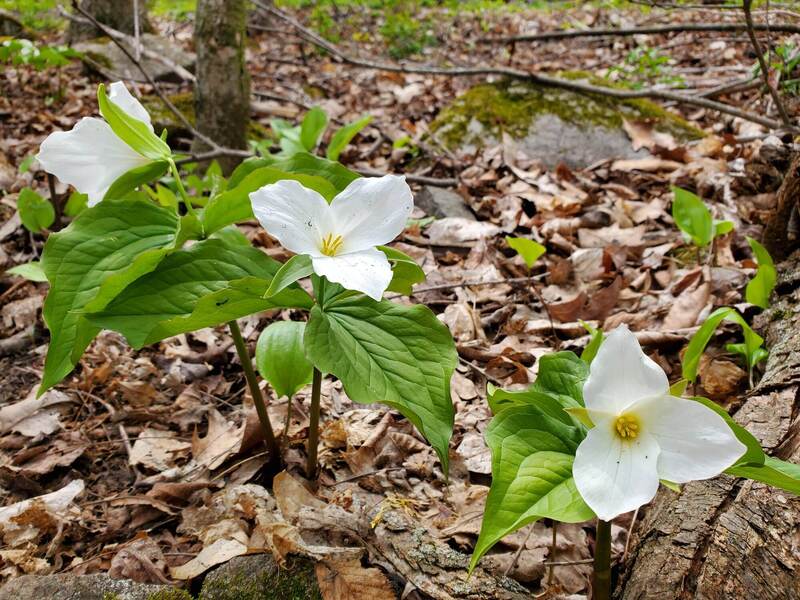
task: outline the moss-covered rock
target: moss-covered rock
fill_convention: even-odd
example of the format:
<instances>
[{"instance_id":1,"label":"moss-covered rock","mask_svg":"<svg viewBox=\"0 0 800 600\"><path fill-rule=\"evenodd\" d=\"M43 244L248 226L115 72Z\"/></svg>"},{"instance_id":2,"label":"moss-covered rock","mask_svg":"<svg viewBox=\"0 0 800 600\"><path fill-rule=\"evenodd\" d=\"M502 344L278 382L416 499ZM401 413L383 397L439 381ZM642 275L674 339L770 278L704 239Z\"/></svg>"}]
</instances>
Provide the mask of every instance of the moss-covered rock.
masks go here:
<instances>
[{"instance_id":1,"label":"moss-covered rock","mask_svg":"<svg viewBox=\"0 0 800 600\"><path fill-rule=\"evenodd\" d=\"M645 120L653 123L656 130L671 134L680 142L702 137L703 133L680 117L647 100L639 99L621 100L603 96L583 94L555 88L542 87L529 82L506 80L496 83L481 84L472 88L443 110L430 127L435 136L450 149L470 152L483 146L496 144L505 132L518 141L520 147L529 156L552 166L562 161L573 167L581 167L606 158L643 156L645 151L634 152L629 139L623 128L623 120ZM588 74L567 71L559 76L572 79L592 79Z\"/></svg>"},{"instance_id":2,"label":"moss-covered rock","mask_svg":"<svg viewBox=\"0 0 800 600\"><path fill-rule=\"evenodd\" d=\"M190 600L188 593L182 590L176 590L169 586L163 585L145 584L123 579L112 579L106 574L75 575L71 574L59 574L55 575L25 575L11 580L0 589L0 600L170 600Z\"/></svg>"},{"instance_id":3,"label":"moss-covered rock","mask_svg":"<svg viewBox=\"0 0 800 600\"><path fill-rule=\"evenodd\" d=\"M266 554L236 557L208 574L203 584L199 600L321 600L320 594L313 565L310 561L298 558L290 558L285 567L279 568L271 556Z\"/></svg>"}]
</instances>

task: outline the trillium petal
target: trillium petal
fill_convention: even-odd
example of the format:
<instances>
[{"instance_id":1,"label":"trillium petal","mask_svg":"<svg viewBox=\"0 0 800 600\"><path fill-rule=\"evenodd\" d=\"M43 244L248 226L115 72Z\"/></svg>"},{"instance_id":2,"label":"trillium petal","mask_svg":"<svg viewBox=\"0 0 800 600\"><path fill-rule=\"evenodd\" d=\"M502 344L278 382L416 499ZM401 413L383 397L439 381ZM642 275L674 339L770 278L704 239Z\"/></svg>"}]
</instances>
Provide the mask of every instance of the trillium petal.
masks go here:
<instances>
[{"instance_id":1,"label":"trillium petal","mask_svg":"<svg viewBox=\"0 0 800 600\"><path fill-rule=\"evenodd\" d=\"M695 401L668 396L664 396L640 402L631 409L640 418L642 427L656 439L660 448L658 471L661 478L677 483L710 478L720 474L745 453L746 447L737 438L722 417L709 408Z\"/></svg>"},{"instance_id":2,"label":"trillium petal","mask_svg":"<svg viewBox=\"0 0 800 600\"><path fill-rule=\"evenodd\" d=\"M622 440L611 428L598 426L590 430L577 449L573 469L573 475L577 489L588 506L603 520L608 521L621 514L631 511L648 502L655 496L659 483L657 464L659 447L654 437L643 431L633 440Z\"/></svg>"},{"instance_id":3,"label":"trillium petal","mask_svg":"<svg viewBox=\"0 0 800 600\"><path fill-rule=\"evenodd\" d=\"M342 249L343 253L355 252L390 242L402 232L413 209L413 195L403 176L387 175L382 177L360 178L355 180L333 199L331 206L337 234L342 235L344 243Z\"/></svg>"},{"instance_id":4,"label":"trillium petal","mask_svg":"<svg viewBox=\"0 0 800 600\"><path fill-rule=\"evenodd\" d=\"M370 248L359 252L329 256L316 257L312 259L313 267L316 274L327 277L330 281L341 284L345 288L362 292L376 301L380 301L392 278L391 265L383 252L374 248Z\"/></svg>"},{"instance_id":5,"label":"trillium petal","mask_svg":"<svg viewBox=\"0 0 800 600\"><path fill-rule=\"evenodd\" d=\"M655 362L644 354L635 336L624 324L609 333L591 364L589 376L583 388L584 401L587 409L617 414L621 414L630 404L643 399L662 396L668 393L669 385L666 374Z\"/></svg>"},{"instance_id":6,"label":"trillium petal","mask_svg":"<svg viewBox=\"0 0 800 600\"><path fill-rule=\"evenodd\" d=\"M272 184L267 184L249 195L254 214L266 231L280 242L287 249L298 254L306 254L313 257L321 256L322 239L331 231L330 208L324 198L317 192L305 187L295 180L282 180Z\"/></svg>"},{"instance_id":7,"label":"trillium petal","mask_svg":"<svg viewBox=\"0 0 800 600\"><path fill-rule=\"evenodd\" d=\"M128 171L147 164L151 161L137 153L117 137L106 122L98 118L84 117L69 132L53 132L42 143L37 158L44 170L54 175L63 182L71 185L80 192L85 193L89 196L89 206L93 206L101 201L107 190L116 179Z\"/></svg>"},{"instance_id":8,"label":"trillium petal","mask_svg":"<svg viewBox=\"0 0 800 600\"><path fill-rule=\"evenodd\" d=\"M113 102L130 116L134 118L142 121L149 125L151 132L153 129L149 114L143 106L129 91L123 82L116 82L109 85L108 98Z\"/></svg>"}]
</instances>

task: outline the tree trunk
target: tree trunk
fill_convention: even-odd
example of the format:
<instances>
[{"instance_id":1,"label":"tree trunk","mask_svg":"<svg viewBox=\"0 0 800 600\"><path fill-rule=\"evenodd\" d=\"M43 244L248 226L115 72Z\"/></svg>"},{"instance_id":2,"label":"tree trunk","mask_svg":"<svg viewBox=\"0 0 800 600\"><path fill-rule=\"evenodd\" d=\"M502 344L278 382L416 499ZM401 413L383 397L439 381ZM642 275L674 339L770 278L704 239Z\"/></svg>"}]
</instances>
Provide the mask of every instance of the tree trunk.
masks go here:
<instances>
[{"instance_id":1,"label":"tree trunk","mask_svg":"<svg viewBox=\"0 0 800 600\"><path fill-rule=\"evenodd\" d=\"M250 82L245 61L246 24L248 3L244 0L198 0L195 27L195 42L197 59L195 97L196 126L198 130L222 146L238 149L247 149L247 131L249 120ZM242 159L235 157L224 157L219 160L225 174L229 173ZM200 152L209 148L199 140L195 140L193 151Z\"/></svg>"},{"instance_id":2,"label":"tree trunk","mask_svg":"<svg viewBox=\"0 0 800 600\"><path fill-rule=\"evenodd\" d=\"M640 527L615 596L626 600L642 599L779 600L800 599L800 498L759 483L725 476L713 480L689 483L680 495L664 490L657 495ZM800 253L777 265L779 277L772 305L758 320L770 352L764 377L733 417L758 438L767 453L796 463L800 461L800 294Z\"/></svg>"},{"instance_id":3,"label":"tree trunk","mask_svg":"<svg viewBox=\"0 0 800 600\"><path fill-rule=\"evenodd\" d=\"M80 6L95 17L99 22L129 35L135 35L135 16L133 0L81 0ZM104 35L95 27L91 23L71 21L68 33L69 44ZM147 16L147 0L138 0L139 18L139 32L151 31L151 29Z\"/></svg>"},{"instance_id":4,"label":"tree trunk","mask_svg":"<svg viewBox=\"0 0 800 600\"><path fill-rule=\"evenodd\" d=\"M777 195L777 206L765 228L763 240L765 246L775 260L786 258L798 245L800 222L797 211L800 206L800 154L797 154L791 162Z\"/></svg>"}]
</instances>

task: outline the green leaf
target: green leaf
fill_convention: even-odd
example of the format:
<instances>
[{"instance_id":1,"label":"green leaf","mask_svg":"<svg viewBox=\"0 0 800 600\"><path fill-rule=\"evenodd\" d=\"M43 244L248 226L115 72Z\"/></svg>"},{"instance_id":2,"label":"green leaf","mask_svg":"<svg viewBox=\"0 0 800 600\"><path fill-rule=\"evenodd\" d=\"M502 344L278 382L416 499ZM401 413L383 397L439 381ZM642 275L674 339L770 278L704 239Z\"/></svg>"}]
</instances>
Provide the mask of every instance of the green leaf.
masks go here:
<instances>
[{"instance_id":1,"label":"green leaf","mask_svg":"<svg viewBox=\"0 0 800 600\"><path fill-rule=\"evenodd\" d=\"M97 94L101 114L117 136L135 151L145 157L156 161L165 160L171 158L171 151L168 145L151 130L146 123L131 116L111 101L105 91L104 84L99 84Z\"/></svg>"},{"instance_id":2,"label":"green leaf","mask_svg":"<svg viewBox=\"0 0 800 600\"><path fill-rule=\"evenodd\" d=\"M277 161L271 166L290 173L310 175L321 177L331 183L338 193L345 189L349 184L360 176L337 162L314 156L308 153L298 153L288 158ZM329 201L333 198L323 194Z\"/></svg>"},{"instance_id":3,"label":"green leaf","mask_svg":"<svg viewBox=\"0 0 800 600\"><path fill-rule=\"evenodd\" d=\"M584 407L583 386L589 374L589 369L586 363L572 352L562 351L543 356L540 360L537 378L531 389L540 392L549 394L558 399L563 406Z\"/></svg>"},{"instance_id":4,"label":"green leaf","mask_svg":"<svg viewBox=\"0 0 800 600\"><path fill-rule=\"evenodd\" d=\"M739 324L742 328L745 341L745 355L748 368L752 369L763 356L763 352L759 352L763 343L763 338L753 331L749 325L735 309L728 307L721 307L711 313L703 324L692 337L685 351L682 368L682 377L691 382L695 382L700 359L714 332L721 322L725 320Z\"/></svg>"},{"instance_id":5,"label":"green leaf","mask_svg":"<svg viewBox=\"0 0 800 600\"><path fill-rule=\"evenodd\" d=\"M21 264L8 269L5 273L22 277L30 281L37 282L47 282L47 278L43 270L40 262L36 261L32 261L27 263Z\"/></svg>"},{"instance_id":6,"label":"green leaf","mask_svg":"<svg viewBox=\"0 0 800 600\"><path fill-rule=\"evenodd\" d=\"M367 115L358 120L344 126L334 133L327 148L326 156L329 160L336 161L344 149L354 137L368 125L372 120L372 115Z\"/></svg>"},{"instance_id":7,"label":"green leaf","mask_svg":"<svg viewBox=\"0 0 800 600\"><path fill-rule=\"evenodd\" d=\"M761 482L800 496L800 465L783 461L767 455L763 465L735 465L724 472L737 477L742 477Z\"/></svg>"},{"instance_id":8,"label":"green leaf","mask_svg":"<svg viewBox=\"0 0 800 600\"><path fill-rule=\"evenodd\" d=\"M386 246L378 246L378 249L382 251L393 266L393 274L392 279L387 290L410 296L414 285L425 280L426 276L421 267L408 255L396 249Z\"/></svg>"},{"instance_id":9,"label":"green leaf","mask_svg":"<svg viewBox=\"0 0 800 600\"><path fill-rule=\"evenodd\" d=\"M750 237L746 238L752 250L758 266L756 274L747 284L745 297L747 302L765 309L769 307L769 299L776 284L777 274L772 258L766 248L756 240Z\"/></svg>"},{"instance_id":10,"label":"green leaf","mask_svg":"<svg viewBox=\"0 0 800 600\"><path fill-rule=\"evenodd\" d=\"M64 215L73 218L77 216L88 207L88 195L73 190L69 197L64 208Z\"/></svg>"},{"instance_id":11,"label":"green leaf","mask_svg":"<svg viewBox=\"0 0 800 600\"><path fill-rule=\"evenodd\" d=\"M256 364L261 376L269 382L279 398L285 396L290 398L302 388L310 383L312 379L313 366L307 359L304 352L303 339L306 324L302 322L290 321L279 321L270 324L260 335L256 347Z\"/></svg>"},{"instance_id":12,"label":"green leaf","mask_svg":"<svg viewBox=\"0 0 800 600\"><path fill-rule=\"evenodd\" d=\"M169 163L164 160L153 162L131 170L127 172L115 180L104 195L103 199L121 199L126 197L128 193L142 185L158 179L164 175L169 168Z\"/></svg>"},{"instance_id":13,"label":"green leaf","mask_svg":"<svg viewBox=\"0 0 800 600\"><path fill-rule=\"evenodd\" d=\"M51 335L40 393L62 380L72 369L98 331L84 316L85 312L99 311L131 282L155 268L176 241L178 229L178 218L173 212L148 202L108 200L84 211L65 230L49 235L42 257L42 266L51 287L43 307L43 316Z\"/></svg>"},{"instance_id":14,"label":"green leaf","mask_svg":"<svg viewBox=\"0 0 800 600\"><path fill-rule=\"evenodd\" d=\"M332 198L338 192L328 181L321 177L314 175L292 173L273 167L264 167L251 172L237 186L218 195L210 200L203 213L203 221L205 233L211 233L228 225L254 218L249 194L268 184L274 183L281 180L296 180L306 187L316 190L327 198Z\"/></svg>"},{"instance_id":15,"label":"green leaf","mask_svg":"<svg viewBox=\"0 0 800 600\"><path fill-rule=\"evenodd\" d=\"M304 148L309 152L313 152L316 148L328 122L328 117L324 110L316 106L307 112L302 122L300 132L300 140Z\"/></svg>"},{"instance_id":16,"label":"green leaf","mask_svg":"<svg viewBox=\"0 0 800 600\"><path fill-rule=\"evenodd\" d=\"M27 187L20 191L17 201L17 207L22 224L31 232L36 233L48 228L52 225L55 219L55 212L51 202L40 195L30 188Z\"/></svg>"},{"instance_id":17,"label":"green leaf","mask_svg":"<svg viewBox=\"0 0 800 600\"><path fill-rule=\"evenodd\" d=\"M102 310L86 316L96 326L114 330L125 336L131 346L138 348L177 334L217 325L246 315L281 306L311 307L311 298L299 288L287 289L268 300L262 297L280 264L257 249L236 244L230 245L219 239L208 239L170 254L154 270L133 283Z\"/></svg>"},{"instance_id":18,"label":"green leaf","mask_svg":"<svg viewBox=\"0 0 800 600\"><path fill-rule=\"evenodd\" d=\"M765 454L758 440L748 431L743 427L734 421L728 412L723 408L711 400L703 397L692 397L690 399L700 403L711 409L722 417L729 426L739 441L743 443L747 449L745 453L740 457L734 466L743 465L760 465L764 463L765 459Z\"/></svg>"},{"instance_id":19,"label":"green leaf","mask_svg":"<svg viewBox=\"0 0 800 600\"><path fill-rule=\"evenodd\" d=\"M672 206L672 215L677 225L686 236L697 246L704 247L710 244L714 236L714 226L711 213L701 199L691 192L673 186L674 198Z\"/></svg>"},{"instance_id":20,"label":"green leaf","mask_svg":"<svg viewBox=\"0 0 800 600\"><path fill-rule=\"evenodd\" d=\"M525 390L510 391L499 388L487 386L487 400L493 414L499 414L507 409L524 406L534 406L549 417L559 420L568 425L575 425L567 411L558 399L545 392L534 390L532 386Z\"/></svg>"},{"instance_id":21,"label":"green leaf","mask_svg":"<svg viewBox=\"0 0 800 600\"><path fill-rule=\"evenodd\" d=\"M454 412L450 394L450 380L457 361L457 355L450 332L426 306L403 306L387 301L376 302L362 295L354 296L341 295L326 303L324 310L318 304L313 307L305 335L306 355L319 370L333 374L341 380L347 394L352 400L362 403L380 402L395 408L411 421L433 446L440 458L445 475L448 471L448 446L452 431Z\"/></svg>"},{"instance_id":22,"label":"green leaf","mask_svg":"<svg viewBox=\"0 0 800 600\"><path fill-rule=\"evenodd\" d=\"M306 255L295 255L282 265L275 274L268 289L263 296L269 298L275 295L297 281L312 274L313 270L312 261L310 257Z\"/></svg>"},{"instance_id":23,"label":"green leaf","mask_svg":"<svg viewBox=\"0 0 800 600\"><path fill-rule=\"evenodd\" d=\"M581 353L580 358L588 365L590 365L597 353L604 338L603 330L595 328L588 323L580 320L580 324L590 333L590 341Z\"/></svg>"},{"instance_id":24,"label":"green leaf","mask_svg":"<svg viewBox=\"0 0 800 600\"><path fill-rule=\"evenodd\" d=\"M527 238L520 238L508 236L505 239L509 246L517 252L523 259L529 269L533 266L538 259L546 252L545 246Z\"/></svg>"},{"instance_id":25,"label":"green leaf","mask_svg":"<svg viewBox=\"0 0 800 600\"><path fill-rule=\"evenodd\" d=\"M713 220L714 229L714 233L713 237L715 238L719 236L724 235L734 230L734 223L730 221L724 220Z\"/></svg>"},{"instance_id":26,"label":"green leaf","mask_svg":"<svg viewBox=\"0 0 800 600\"><path fill-rule=\"evenodd\" d=\"M540 518L549 518L562 522L581 522L592 518L594 514L582 499L576 488L572 475L572 466L576 449L584 437L584 431L544 414L536 406L514 406L497 414L487 428L485 436L492 453L492 483L486 503L481 530L468 570L473 570L482 556L503 537Z\"/></svg>"}]
</instances>

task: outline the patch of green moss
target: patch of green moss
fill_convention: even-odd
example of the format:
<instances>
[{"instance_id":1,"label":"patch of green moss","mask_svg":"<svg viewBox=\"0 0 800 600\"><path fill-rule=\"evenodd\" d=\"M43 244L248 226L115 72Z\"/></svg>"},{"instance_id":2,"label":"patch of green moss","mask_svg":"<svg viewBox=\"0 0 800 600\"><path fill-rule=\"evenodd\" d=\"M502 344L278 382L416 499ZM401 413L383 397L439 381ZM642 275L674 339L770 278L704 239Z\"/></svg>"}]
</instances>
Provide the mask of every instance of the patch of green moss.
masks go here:
<instances>
[{"instance_id":1,"label":"patch of green moss","mask_svg":"<svg viewBox=\"0 0 800 600\"><path fill-rule=\"evenodd\" d=\"M180 588L173 588L168 590L161 590L147 596L147 600L194 600L191 594L185 590Z\"/></svg>"},{"instance_id":2,"label":"patch of green moss","mask_svg":"<svg viewBox=\"0 0 800 600\"><path fill-rule=\"evenodd\" d=\"M654 119L657 123L656 129L672 134L680 141L701 138L704 133L673 113L646 99L617 99L595 94L584 94L556 88L549 88L518 80L507 80L496 83L477 85L458 98L435 119L430 128L450 149L467 142L481 144L484 132L499 140L503 131L515 137L525 137L537 116L551 113L563 121L580 126L590 125L612 129L622 128L624 119ZM559 72L558 77L574 80L583 79L595 85L612 86L604 80L582 71ZM470 127L473 120L480 124L484 131L475 131Z\"/></svg>"},{"instance_id":3,"label":"patch of green moss","mask_svg":"<svg viewBox=\"0 0 800 600\"><path fill-rule=\"evenodd\" d=\"M277 570L277 572L263 571L256 576L242 571L234 575L217 578L213 580L206 579L199 600L321 600L313 564L306 560L290 558L284 567Z\"/></svg>"}]
</instances>

